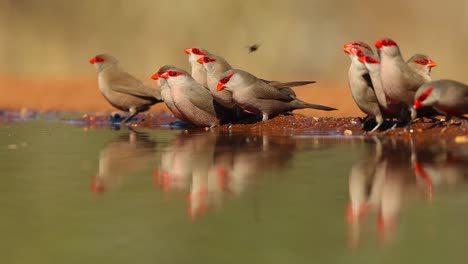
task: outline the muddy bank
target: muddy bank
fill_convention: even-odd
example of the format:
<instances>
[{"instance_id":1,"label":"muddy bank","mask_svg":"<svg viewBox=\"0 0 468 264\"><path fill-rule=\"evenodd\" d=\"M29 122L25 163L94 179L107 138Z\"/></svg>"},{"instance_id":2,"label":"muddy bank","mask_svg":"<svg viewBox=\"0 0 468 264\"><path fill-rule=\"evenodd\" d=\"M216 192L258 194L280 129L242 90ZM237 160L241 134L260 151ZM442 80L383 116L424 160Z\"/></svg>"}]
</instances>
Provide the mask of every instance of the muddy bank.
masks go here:
<instances>
[{"instance_id":1,"label":"muddy bank","mask_svg":"<svg viewBox=\"0 0 468 264\"><path fill-rule=\"evenodd\" d=\"M438 123L426 118L417 119L409 128L399 127L392 129L388 129L381 131L370 132L363 129L362 117L309 117L298 114L290 115L278 116L265 122L261 122L245 124L238 124L224 125L214 128L221 132L232 133L267 134L276 136L370 136L408 138L412 138L417 142L421 142L442 139L459 143L468 143L468 120L454 119L447 121L440 117L442 121ZM139 116L143 121L135 123L131 126L138 127L156 128L161 126L171 128L169 124L177 120L171 115L165 112L144 114ZM201 130L209 128L194 128L175 125L172 129ZM101 117L101 118L108 119L107 117Z\"/></svg>"},{"instance_id":2,"label":"muddy bank","mask_svg":"<svg viewBox=\"0 0 468 264\"><path fill-rule=\"evenodd\" d=\"M409 128L399 127L392 129L382 129L382 131L369 132L373 125L363 129L363 122L361 117L311 117L298 114L277 116L265 122L222 125L213 129L226 133L265 134L276 136L320 136L369 137L374 136L400 138L411 138L416 142L423 142L440 139L462 143L468 143L468 120L454 118L446 122L443 117L437 117L443 121L438 122L425 118L417 119ZM112 119L109 113L81 114L77 113L20 111L0 111L0 123L6 123L42 120L54 122L62 122L84 127L86 129L109 127L118 127L119 122L124 116ZM177 120L171 113L164 111L150 112L139 114L130 126L136 128L191 130L189 131L208 130L208 128L196 128Z\"/></svg>"}]
</instances>

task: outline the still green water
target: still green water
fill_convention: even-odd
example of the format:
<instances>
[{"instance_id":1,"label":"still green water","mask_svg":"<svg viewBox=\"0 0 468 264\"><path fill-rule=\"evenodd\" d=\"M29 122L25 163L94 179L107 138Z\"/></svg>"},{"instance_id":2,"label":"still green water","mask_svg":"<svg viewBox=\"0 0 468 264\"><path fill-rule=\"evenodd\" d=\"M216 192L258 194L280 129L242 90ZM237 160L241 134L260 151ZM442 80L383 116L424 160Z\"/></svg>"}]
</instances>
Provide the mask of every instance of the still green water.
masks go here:
<instances>
[{"instance_id":1,"label":"still green water","mask_svg":"<svg viewBox=\"0 0 468 264\"><path fill-rule=\"evenodd\" d=\"M466 263L468 256L468 198L466 145L447 149L445 142L433 143L420 150L413 142L355 138L281 137L243 135L221 135L210 132L191 132L164 130L115 131L107 128L89 129L64 124L39 121L20 123L0 124L0 235L0 263L442 263Z\"/></svg>"}]
</instances>

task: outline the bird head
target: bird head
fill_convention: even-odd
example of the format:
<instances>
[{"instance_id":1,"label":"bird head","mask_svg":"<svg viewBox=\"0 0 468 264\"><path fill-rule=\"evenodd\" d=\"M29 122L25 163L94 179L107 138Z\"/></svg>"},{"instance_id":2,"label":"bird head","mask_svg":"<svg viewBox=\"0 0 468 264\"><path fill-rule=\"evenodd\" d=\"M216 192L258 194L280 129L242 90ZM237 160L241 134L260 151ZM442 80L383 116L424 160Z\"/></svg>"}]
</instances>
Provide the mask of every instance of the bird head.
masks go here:
<instances>
[{"instance_id":1,"label":"bird head","mask_svg":"<svg viewBox=\"0 0 468 264\"><path fill-rule=\"evenodd\" d=\"M229 91L230 83L230 82L232 78L235 74L235 72L228 72L224 74L223 75L223 76L219 81L217 85L217 91L221 91L227 88Z\"/></svg>"},{"instance_id":2,"label":"bird head","mask_svg":"<svg viewBox=\"0 0 468 264\"><path fill-rule=\"evenodd\" d=\"M434 61L428 58L424 57L414 60L414 62L420 65L430 68L436 67L437 65L438 64Z\"/></svg>"},{"instance_id":3,"label":"bird head","mask_svg":"<svg viewBox=\"0 0 468 264\"><path fill-rule=\"evenodd\" d=\"M351 54L351 48L356 47L365 49L369 52L372 53L372 50L370 46L365 43L359 41L355 41L355 42L346 43L343 49L345 53L350 54Z\"/></svg>"},{"instance_id":4,"label":"bird head","mask_svg":"<svg viewBox=\"0 0 468 264\"><path fill-rule=\"evenodd\" d=\"M216 59L205 56L200 58L196 61L200 64L207 64L213 62L217 61L216 60Z\"/></svg>"},{"instance_id":5,"label":"bird head","mask_svg":"<svg viewBox=\"0 0 468 264\"><path fill-rule=\"evenodd\" d=\"M156 72L158 73L154 73L151 77L151 79L155 80L159 80L159 75L163 73L161 72Z\"/></svg>"},{"instance_id":6,"label":"bird head","mask_svg":"<svg viewBox=\"0 0 468 264\"><path fill-rule=\"evenodd\" d=\"M106 54L100 54L91 58L89 61L90 64L94 65L98 72L105 68L106 68L113 65L118 65L118 62L116 58L110 55Z\"/></svg>"},{"instance_id":7,"label":"bird head","mask_svg":"<svg viewBox=\"0 0 468 264\"><path fill-rule=\"evenodd\" d=\"M93 64L100 63L101 63L105 61L104 57L103 59L102 56L97 55L97 56L92 57L89 61L89 63L95 65Z\"/></svg>"},{"instance_id":8,"label":"bird head","mask_svg":"<svg viewBox=\"0 0 468 264\"><path fill-rule=\"evenodd\" d=\"M158 77L161 78L168 80L170 79L174 79L180 76L186 75L185 74L185 73L180 71L174 70L170 70L160 73L158 73Z\"/></svg>"},{"instance_id":9,"label":"bird head","mask_svg":"<svg viewBox=\"0 0 468 264\"><path fill-rule=\"evenodd\" d=\"M378 49L380 49L384 47L390 47L397 46L396 42L389 38L384 38L375 42L375 47Z\"/></svg>"},{"instance_id":10,"label":"bird head","mask_svg":"<svg viewBox=\"0 0 468 264\"><path fill-rule=\"evenodd\" d=\"M184 50L186 54L190 55L192 54L200 56L208 55L206 54L208 53L204 50L203 49L194 47L195 48L187 48Z\"/></svg>"}]
</instances>

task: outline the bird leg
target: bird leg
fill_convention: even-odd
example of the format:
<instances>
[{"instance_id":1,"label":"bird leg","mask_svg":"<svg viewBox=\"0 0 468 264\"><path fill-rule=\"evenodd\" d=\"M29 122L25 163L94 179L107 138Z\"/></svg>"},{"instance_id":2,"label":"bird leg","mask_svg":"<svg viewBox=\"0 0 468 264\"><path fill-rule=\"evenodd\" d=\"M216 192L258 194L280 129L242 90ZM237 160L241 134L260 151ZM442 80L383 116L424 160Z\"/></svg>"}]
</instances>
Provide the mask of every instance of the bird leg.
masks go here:
<instances>
[{"instance_id":1,"label":"bird leg","mask_svg":"<svg viewBox=\"0 0 468 264\"><path fill-rule=\"evenodd\" d=\"M266 113L262 113L262 121L264 122L268 120L269 119L269 115Z\"/></svg>"},{"instance_id":2,"label":"bird leg","mask_svg":"<svg viewBox=\"0 0 468 264\"><path fill-rule=\"evenodd\" d=\"M378 115L375 117L377 124L370 132L371 132L371 133L375 131L384 123L384 119L383 119L382 115Z\"/></svg>"},{"instance_id":3,"label":"bird leg","mask_svg":"<svg viewBox=\"0 0 468 264\"><path fill-rule=\"evenodd\" d=\"M130 115L125 118L125 119L121 121L121 125L122 124L128 123L126 122L132 119L130 118L132 118L136 115L137 115L139 111L138 111L136 107L132 107L129 109L129 113Z\"/></svg>"}]
</instances>

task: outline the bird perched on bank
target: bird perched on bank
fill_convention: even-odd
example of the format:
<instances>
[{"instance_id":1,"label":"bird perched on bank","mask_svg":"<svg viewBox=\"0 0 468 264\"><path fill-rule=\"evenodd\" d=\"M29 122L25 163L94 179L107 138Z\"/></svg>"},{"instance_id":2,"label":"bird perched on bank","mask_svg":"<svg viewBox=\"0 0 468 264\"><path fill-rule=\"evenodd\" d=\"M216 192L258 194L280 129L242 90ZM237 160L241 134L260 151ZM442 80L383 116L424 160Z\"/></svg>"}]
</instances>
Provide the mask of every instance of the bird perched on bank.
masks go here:
<instances>
[{"instance_id":1,"label":"bird perched on bank","mask_svg":"<svg viewBox=\"0 0 468 264\"><path fill-rule=\"evenodd\" d=\"M405 121L409 121L410 117L409 112L413 104L415 93L418 88L425 83L429 82L431 80L426 76L420 75L418 71L410 67L403 59L399 47L394 40L387 38L378 40L375 44L375 47L379 50L380 58L380 75L383 89L387 98L388 107L390 108L392 112L399 113L402 120Z\"/></svg>"},{"instance_id":2,"label":"bird perched on bank","mask_svg":"<svg viewBox=\"0 0 468 264\"><path fill-rule=\"evenodd\" d=\"M168 108L174 115L174 116L183 121L188 121L175 105L173 100L172 98L170 86L165 78L159 78L160 75L169 70L175 68L175 66L171 65L165 65L159 69L157 73L153 74L152 79L157 81L160 88L161 96L162 99Z\"/></svg>"},{"instance_id":3,"label":"bird perched on bank","mask_svg":"<svg viewBox=\"0 0 468 264\"><path fill-rule=\"evenodd\" d=\"M218 92L217 89L217 85L219 81L222 74L228 70L232 69L231 65L223 58L212 54L213 55L208 56L204 56L198 59L197 63L203 66L204 68L206 76L207 86L217 102L218 102L225 107L231 109L235 107L235 104L232 99L232 93L226 90Z\"/></svg>"},{"instance_id":4,"label":"bird perched on bank","mask_svg":"<svg viewBox=\"0 0 468 264\"><path fill-rule=\"evenodd\" d=\"M383 124L384 120L380 108L369 72L365 65L358 60L366 54L374 54L367 44L360 42L353 42L351 43L345 44L343 51L348 54L351 60L351 64L348 71L348 81L352 96L358 107L370 117L376 119L377 125L370 131L372 132L379 128ZM357 48L362 47L364 48Z\"/></svg>"},{"instance_id":5,"label":"bird perched on bank","mask_svg":"<svg viewBox=\"0 0 468 264\"><path fill-rule=\"evenodd\" d=\"M232 92L234 102L243 109L248 112L259 114L262 114L262 120L267 121L270 115L275 115L296 109L309 108L327 111L336 110L338 109L325 106L306 103L296 98L295 94L291 93L292 89L286 89L276 88L247 72L237 69L231 69L223 74L217 86L217 90L221 91L225 89Z\"/></svg>"},{"instance_id":6,"label":"bird perched on bank","mask_svg":"<svg viewBox=\"0 0 468 264\"><path fill-rule=\"evenodd\" d=\"M164 78L170 88L171 96L175 106L187 121L197 126L208 126L213 127L219 125L220 123L214 100L210 92L204 87L193 79L191 75L185 71L176 67L168 66L165 67L166 71L158 73L158 78Z\"/></svg>"},{"instance_id":7,"label":"bird perched on bank","mask_svg":"<svg viewBox=\"0 0 468 264\"><path fill-rule=\"evenodd\" d=\"M393 109L389 107L389 103L384 92L381 81L380 76L380 62L377 56L373 55L367 55L359 58L359 61L365 65L369 73L370 78L372 82L375 93L380 106L383 112L384 117L399 117L400 113L398 112L392 111ZM434 61L430 59L425 55L416 54L411 57L406 63L410 68L416 71L420 75L424 78L430 79L430 73L431 68L437 65Z\"/></svg>"},{"instance_id":8,"label":"bird perched on bank","mask_svg":"<svg viewBox=\"0 0 468 264\"><path fill-rule=\"evenodd\" d=\"M423 84L415 94L413 108L417 110L425 106L430 106L437 110L439 113L451 116L461 116L468 113L468 85L452 80L438 80Z\"/></svg>"},{"instance_id":9,"label":"bird perched on bank","mask_svg":"<svg viewBox=\"0 0 468 264\"><path fill-rule=\"evenodd\" d=\"M233 67L222 57L213 54L209 56L211 57L205 56L196 61L204 66L205 68L208 87L213 96L216 101L227 109L223 109L223 114L231 119L231 121L236 121L240 119L251 117L251 113L247 113L237 106L232 97L232 92L226 90L218 91L216 86L224 73ZM316 81L298 81L288 82L270 81L261 79L261 81L266 83L278 89L284 89L293 95L296 96L295 92L290 88L292 87L301 86L313 83Z\"/></svg>"},{"instance_id":10,"label":"bird perched on bank","mask_svg":"<svg viewBox=\"0 0 468 264\"><path fill-rule=\"evenodd\" d=\"M191 75L197 82L205 87L208 87L207 80L206 72L205 68L201 64L197 62L197 60L205 56L211 56L213 55L206 50L202 48L199 48L195 47L193 48L188 48L184 49L185 53L189 55L189 62L191 66Z\"/></svg>"},{"instance_id":11,"label":"bird perched on bank","mask_svg":"<svg viewBox=\"0 0 468 264\"><path fill-rule=\"evenodd\" d=\"M101 92L108 102L119 110L126 111L130 113L121 123L125 123L140 112L148 110L153 104L162 102L161 96L159 88L153 88L146 85L144 83L128 73L123 69L116 58L107 54L101 54L91 58L89 62L95 66L98 74L98 85Z\"/></svg>"}]
</instances>

